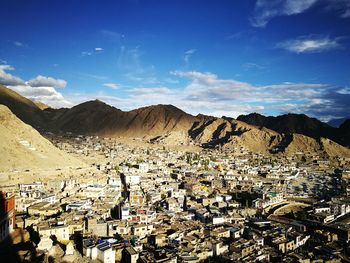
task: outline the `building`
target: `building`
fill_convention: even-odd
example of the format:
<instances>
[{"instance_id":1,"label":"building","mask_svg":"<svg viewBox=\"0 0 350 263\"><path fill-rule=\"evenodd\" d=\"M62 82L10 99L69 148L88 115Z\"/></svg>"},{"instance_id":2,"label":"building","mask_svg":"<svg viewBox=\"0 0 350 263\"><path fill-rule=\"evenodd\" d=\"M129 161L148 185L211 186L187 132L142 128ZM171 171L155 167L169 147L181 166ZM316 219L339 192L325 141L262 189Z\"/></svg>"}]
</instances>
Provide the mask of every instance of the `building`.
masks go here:
<instances>
[{"instance_id":1,"label":"building","mask_svg":"<svg viewBox=\"0 0 350 263\"><path fill-rule=\"evenodd\" d=\"M13 230L15 226L15 198L12 194L12 196L6 194L2 192L0 192L0 242L1 242L6 239Z\"/></svg>"},{"instance_id":2,"label":"building","mask_svg":"<svg viewBox=\"0 0 350 263\"><path fill-rule=\"evenodd\" d=\"M139 257L139 253L131 246L127 247L123 250L123 262L132 263L137 263L137 261Z\"/></svg>"},{"instance_id":3,"label":"building","mask_svg":"<svg viewBox=\"0 0 350 263\"><path fill-rule=\"evenodd\" d=\"M91 258L93 260L99 260L100 262L107 263L115 263L115 252L112 248L111 244L109 242L102 240L100 240L96 242L91 239L87 239L83 241L83 254L87 257Z\"/></svg>"}]
</instances>

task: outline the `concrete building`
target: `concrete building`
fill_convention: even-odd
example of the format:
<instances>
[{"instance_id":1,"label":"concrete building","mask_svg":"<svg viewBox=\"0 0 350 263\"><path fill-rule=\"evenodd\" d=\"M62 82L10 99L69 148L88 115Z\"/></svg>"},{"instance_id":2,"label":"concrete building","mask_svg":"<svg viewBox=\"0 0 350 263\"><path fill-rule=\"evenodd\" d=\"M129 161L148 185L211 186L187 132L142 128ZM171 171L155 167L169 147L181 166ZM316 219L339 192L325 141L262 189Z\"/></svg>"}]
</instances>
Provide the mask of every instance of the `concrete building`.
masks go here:
<instances>
[{"instance_id":1,"label":"concrete building","mask_svg":"<svg viewBox=\"0 0 350 263\"><path fill-rule=\"evenodd\" d=\"M123 262L128 263L137 263L139 257L139 253L131 246L127 247L123 250Z\"/></svg>"},{"instance_id":2,"label":"concrete building","mask_svg":"<svg viewBox=\"0 0 350 263\"><path fill-rule=\"evenodd\" d=\"M0 192L0 242L6 239L13 230L15 226L15 198L12 194L12 196L6 194L2 192Z\"/></svg>"}]
</instances>

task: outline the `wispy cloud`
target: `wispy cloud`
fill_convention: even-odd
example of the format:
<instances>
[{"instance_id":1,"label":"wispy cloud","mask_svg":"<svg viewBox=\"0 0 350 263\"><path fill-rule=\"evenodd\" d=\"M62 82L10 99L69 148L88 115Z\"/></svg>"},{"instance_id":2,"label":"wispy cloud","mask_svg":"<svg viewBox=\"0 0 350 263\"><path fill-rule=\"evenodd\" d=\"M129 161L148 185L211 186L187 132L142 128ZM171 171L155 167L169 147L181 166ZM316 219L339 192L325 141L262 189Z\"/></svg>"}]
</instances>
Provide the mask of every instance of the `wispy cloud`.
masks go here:
<instances>
[{"instance_id":1,"label":"wispy cloud","mask_svg":"<svg viewBox=\"0 0 350 263\"><path fill-rule=\"evenodd\" d=\"M90 56L94 53L92 52L82 51L81 54L81 56Z\"/></svg>"},{"instance_id":2,"label":"wispy cloud","mask_svg":"<svg viewBox=\"0 0 350 263\"><path fill-rule=\"evenodd\" d=\"M338 94L349 95L350 95L350 88L349 87L346 87L342 88L336 91Z\"/></svg>"},{"instance_id":3,"label":"wispy cloud","mask_svg":"<svg viewBox=\"0 0 350 263\"><path fill-rule=\"evenodd\" d=\"M299 14L304 12L313 6L318 0L272 0L274 1L268 0L257 0L253 16L250 20L252 26L257 27L265 27L269 21L275 17L280 16L287 16Z\"/></svg>"},{"instance_id":4,"label":"wispy cloud","mask_svg":"<svg viewBox=\"0 0 350 263\"><path fill-rule=\"evenodd\" d=\"M286 83L262 86L256 86L246 82L243 82L231 79L223 80L225 79L219 79L217 75L210 73L206 73L193 71L189 72L176 71L171 73L177 76L190 78L192 80L185 90L186 95L189 99L196 100L205 100L228 101L256 103L276 103L288 100L304 100L307 98L313 98L319 95L323 88L327 87L327 85L321 84L291 83Z\"/></svg>"},{"instance_id":5,"label":"wispy cloud","mask_svg":"<svg viewBox=\"0 0 350 263\"><path fill-rule=\"evenodd\" d=\"M19 41L14 41L13 44L17 47L25 47L25 44Z\"/></svg>"},{"instance_id":6,"label":"wispy cloud","mask_svg":"<svg viewBox=\"0 0 350 263\"><path fill-rule=\"evenodd\" d=\"M244 70L260 70L265 69L265 66L260 65L260 64L249 62L245 63L242 66Z\"/></svg>"},{"instance_id":7,"label":"wispy cloud","mask_svg":"<svg viewBox=\"0 0 350 263\"><path fill-rule=\"evenodd\" d=\"M347 10L341 14L341 17L344 18L349 18L350 16L350 5L348 8L348 10Z\"/></svg>"},{"instance_id":8,"label":"wispy cloud","mask_svg":"<svg viewBox=\"0 0 350 263\"><path fill-rule=\"evenodd\" d=\"M134 47L130 47L123 45L120 48L119 56L117 61L118 69L122 72L122 76L127 80L139 84L159 84L158 80L155 73L155 67L152 65L146 64L142 61L142 57L143 53L139 46Z\"/></svg>"},{"instance_id":9,"label":"wispy cloud","mask_svg":"<svg viewBox=\"0 0 350 263\"><path fill-rule=\"evenodd\" d=\"M173 90L170 89L166 87L156 87L152 88L140 87L142 88L137 88L129 89L128 92L133 94L134 95L144 95L161 94L172 94L174 93Z\"/></svg>"},{"instance_id":10,"label":"wispy cloud","mask_svg":"<svg viewBox=\"0 0 350 263\"><path fill-rule=\"evenodd\" d=\"M217 115L224 112L218 108L223 109L227 107L226 115L235 117L235 116L253 111L261 112L270 111L283 113L288 112L302 112L317 117L333 116L342 116L350 107L345 105L345 100L341 101L334 89L331 85L316 83L294 83L288 82L277 84L261 86L257 86L252 84L231 79L220 79L217 75L207 72L191 72L175 71L171 73L176 76L189 78L190 82L181 93L184 97L180 98L182 102L191 102L192 109L200 109L203 113L210 112L210 108L206 109L203 105L210 105L212 114ZM339 103L342 107L334 107ZM232 105L237 106L232 110ZM323 109L323 105L329 105Z\"/></svg>"},{"instance_id":11,"label":"wispy cloud","mask_svg":"<svg viewBox=\"0 0 350 263\"><path fill-rule=\"evenodd\" d=\"M323 9L329 12L333 12L337 14L341 18L345 19L350 17L350 1L348 0L322 0L324 1L319 0L319 2L323 3L324 5Z\"/></svg>"},{"instance_id":12,"label":"wispy cloud","mask_svg":"<svg viewBox=\"0 0 350 263\"><path fill-rule=\"evenodd\" d=\"M104 30L106 29L102 30L101 29L100 33L104 38L111 41L111 42L115 42L121 44L122 44L125 38L125 35L121 33L115 31L109 30Z\"/></svg>"},{"instance_id":13,"label":"wispy cloud","mask_svg":"<svg viewBox=\"0 0 350 263\"><path fill-rule=\"evenodd\" d=\"M279 16L288 16L295 15L303 13L307 11L314 6L318 6L325 10L330 12L334 12L342 18L346 18L350 17L350 0L257 0L255 7L253 16L250 19L251 25L255 27L265 27L269 22L272 19Z\"/></svg>"},{"instance_id":14,"label":"wispy cloud","mask_svg":"<svg viewBox=\"0 0 350 263\"><path fill-rule=\"evenodd\" d=\"M190 49L186 51L185 52L183 56L183 60L184 60L186 64L188 64L191 57L197 50L195 49Z\"/></svg>"},{"instance_id":15,"label":"wispy cloud","mask_svg":"<svg viewBox=\"0 0 350 263\"><path fill-rule=\"evenodd\" d=\"M107 76L99 75L88 73L77 72L74 74L76 74L80 76L85 78L88 77L86 78L91 78L97 80L107 80L108 78Z\"/></svg>"},{"instance_id":16,"label":"wispy cloud","mask_svg":"<svg viewBox=\"0 0 350 263\"><path fill-rule=\"evenodd\" d=\"M319 35L318 37L312 36L304 36L297 39L289 40L279 43L275 46L278 48L281 48L297 54L304 53L312 53L323 52L331 50L340 48L342 47L340 43L339 42L339 38L331 39L330 37L326 36L320 37Z\"/></svg>"},{"instance_id":17,"label":"wispy cloud","mask_svg":"<svg viewBox=\"0 0 350 263\"><path fill-rule=\"evenodd\" d=\"M83 51L81 52L81 56L91 56L99 54L103 52L104 50L104 49L100 47L96 47L91 51Z\"/></svg>"},{"instance_id":18,"label":"wispy cloud","mask_svg":"<svg viewBox=\"0 0 350 263\"><path fill-rule=\"evenodd\" d=\"M119 85L115 83L104 83L103 86L114 90L119 89Z\"/></svg>"}]
</instances>

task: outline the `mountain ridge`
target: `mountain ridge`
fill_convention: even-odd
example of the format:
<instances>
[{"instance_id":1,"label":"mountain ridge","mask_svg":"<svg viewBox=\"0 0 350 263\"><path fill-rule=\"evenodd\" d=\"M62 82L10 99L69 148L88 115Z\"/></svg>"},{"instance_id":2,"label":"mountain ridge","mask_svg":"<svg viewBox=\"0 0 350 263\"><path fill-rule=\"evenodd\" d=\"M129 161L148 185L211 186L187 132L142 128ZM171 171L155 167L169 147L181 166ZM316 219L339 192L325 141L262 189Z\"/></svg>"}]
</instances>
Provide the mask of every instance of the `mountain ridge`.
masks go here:
<instances>
[{"instance_id":1,"label":"mountain ridge","mask_svg":"<svg viewBox=\"0 0 350 263\"><path fill-rule=\"evenodd\" d=\"M98 100L87 101L70 108L55 109L49 108L42 110L28 100L15 93L5 91L15 103L9 104L12 111L21 113L26 105L35 108L27 114L19 114L18 117L35 128L37 124L45 131L58 132L70 132L75 134L96 135L108 137L125 137L140 138L155 143L182 144L195 144L205 147L224 147L237 148L242 147L252 151L267 153L292 153L301 150L307 152L309 146L314 152L321 151L325 152L321 138L326 138L336 142L325 144L329 148L328 153L333 155L337 152L331 149L336 148L341 152L345 153L350 150L338 145L338 143L348 146L350 125L345 124L339 128L334 128L314 118L310 118L303 114L288 114L275 117L267 117L257 113L253 113L249 115L242 115L235 119L228 117L219 118L200 114L193 116L174 106L161 104L143 107L129 111L123 111ZM3 100L4 96L0 96L0 104L6 103L10 99ZM7 88L1 87L0 95ZM32 122L33 118L38 122Z\"/></svg>"},{"instance_id":2,"label":"mountain ridge","mask_svg":"<svg viewBox=\"0 0 350 263\"><path fill-rule=\"evenodd\" d=\"M329 125L315 118L311 118L304 114L298 114L290 113L282 115L276 116L266 116L256 113L250 113L252 114L238 116L237 119L256 126L262 126L270 129L282 134L300 134L316 139L322 138L327 138L348 147L350 146L350 142L349 138L344 138L344 133L349 133L350 127L336 128Z\"/></svg>"}]
</instances>

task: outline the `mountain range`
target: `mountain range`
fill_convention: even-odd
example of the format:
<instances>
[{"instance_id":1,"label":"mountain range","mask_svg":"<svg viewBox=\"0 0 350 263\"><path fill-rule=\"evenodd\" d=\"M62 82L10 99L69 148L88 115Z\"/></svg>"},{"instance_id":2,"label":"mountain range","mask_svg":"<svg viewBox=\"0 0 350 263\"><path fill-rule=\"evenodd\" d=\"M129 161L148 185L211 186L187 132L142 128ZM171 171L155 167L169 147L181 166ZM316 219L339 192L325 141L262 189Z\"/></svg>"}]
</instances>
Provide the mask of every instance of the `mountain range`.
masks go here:
<instances>
[{"instance_id":1,"label":"mountain range","mask_svg":"<svg viewBox=\"0 0 350 263\"><path fill-rule=\"evenodd\" d=\"M49 131L54 133L69 132L76 134L96 135L110 137L137 137L155 143L183 145L194 144L204 147L213 147L220 146L225 148L238 149L244 148L254 152L295 154L297 152L308 152L333 156L337 155L344 156L350 156L350 120L345 121L339 128L335 128L314 118L301 114L288 114L275 117L268 117L255 113L240 116L236 119L224 117L219 118L200 114L196 116L191 115L172 105L157 105L145 107L129 111L123 111L98 100L85 102L70 108L53 109L41 103L35 103L28 99L5 87L0 85L0 104L6 105L19 119L40 131Z\"/></svg>"}]
</instances>

